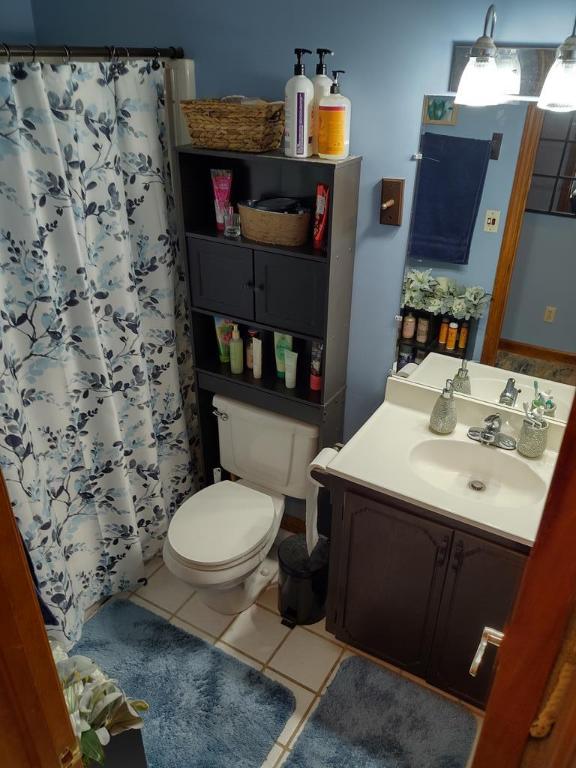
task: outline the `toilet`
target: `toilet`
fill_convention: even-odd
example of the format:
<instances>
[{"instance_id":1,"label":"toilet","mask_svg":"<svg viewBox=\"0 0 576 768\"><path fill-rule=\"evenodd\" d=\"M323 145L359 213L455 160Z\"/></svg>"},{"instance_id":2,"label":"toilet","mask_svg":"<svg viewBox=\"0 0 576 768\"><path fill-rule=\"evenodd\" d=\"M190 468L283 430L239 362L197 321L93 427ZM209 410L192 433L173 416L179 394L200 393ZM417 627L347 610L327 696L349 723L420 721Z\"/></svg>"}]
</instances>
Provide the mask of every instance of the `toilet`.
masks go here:
<instances>
[{"instance_id":1,"label":"toilet","mask_svg":"<svg viewBox=\"0 0 576 768\"><path fill-rule=\"evenodd\" d=\"M225 470L242 479L235 482L227 480L208 486L185 501L176 512L170 524L163 551L164 563L176 577L194 586L203 602L215 610L227 614L239 613L250 606L275 575L277 563L268 557L280 528L286 496L305 500L308 482L307 467L318 451L318 428L308 424L220 396L216 394L213 399L214 414L218 421L220 464Z\"/></svg>"}]
</instances>

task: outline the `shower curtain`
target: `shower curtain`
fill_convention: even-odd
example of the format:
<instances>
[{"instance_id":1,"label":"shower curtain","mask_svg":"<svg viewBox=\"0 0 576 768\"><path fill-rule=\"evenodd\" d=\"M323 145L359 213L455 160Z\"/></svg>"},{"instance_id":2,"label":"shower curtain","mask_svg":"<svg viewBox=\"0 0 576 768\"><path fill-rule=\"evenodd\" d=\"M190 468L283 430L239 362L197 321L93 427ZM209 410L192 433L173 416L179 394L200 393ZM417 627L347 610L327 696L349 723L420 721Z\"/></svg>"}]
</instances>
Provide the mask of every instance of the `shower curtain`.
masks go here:
<instances>
[{"instance_id":1,"label":"shower curtain","mask_svg":"<svg viewBox=\"0 0 576 768\"><path fill-rule=\"evenodd\" d=\"M144 561L159 552L172 514L194 489L197 478L196 437L184 266L177 246L165 124L163 68L157 60L132 62L0 65L0 464L24 541L32 558L42 597L59 622L59 637L68 645L79 637L85 608L104 596L136 586L144 573Z\"/></svg>"}]
</instances>

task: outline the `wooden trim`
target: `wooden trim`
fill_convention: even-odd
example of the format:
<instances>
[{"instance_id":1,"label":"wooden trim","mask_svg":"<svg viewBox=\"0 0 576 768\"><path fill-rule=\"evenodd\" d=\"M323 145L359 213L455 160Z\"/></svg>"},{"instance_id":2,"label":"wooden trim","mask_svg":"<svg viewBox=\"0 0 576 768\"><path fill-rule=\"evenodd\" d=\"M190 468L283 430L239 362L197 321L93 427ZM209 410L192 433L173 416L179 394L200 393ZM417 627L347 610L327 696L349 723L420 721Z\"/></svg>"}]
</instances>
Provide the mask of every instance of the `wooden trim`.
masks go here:
<instances>
[{"instance_id":1,"label":"wooden trim","mask_svg":"<svg viewBox=\"0 0 576 768\"><path fill-rule=\"evenodd\" d=\"M499 342L499 349L526 357L528 357L570 365L576 366L576 353L572 353L554 349L547 348L513 340L501 338Z\"/></svg>"},{"instance_id":2,"label":"wooden trim","mask_svg":"<svg viewBox=\"0 0 576 768\"><path fill-rule=\"evenodd\" d=\"M536 716L563 642L564 636L576 602L576 559L573 554L576 537L576 402L571 412L532 554L528 561L511 621L505 631L505 638L499 653L498 666L472 768L517 768L520 764L531 724ZM570 748L576 739L576 722L572 721ZM545 768L560 768L564 763L551 763Z\"/></svg>"},{"instance_id":3,"label":"wooden trim","mask_svg":"<svg viewBox=\"0 0 576 768\"><path fill-rule=\"evenodd\" d=\"M549 751L546 756L549 765L554 768L573 768L576 764L576 676L573 674L571 682L562 700L560 715L550 738Z\"/></svg>"},{"instance_id":4,"label":"wooden trim","mask_svg":"<svg viewBox=\"0 0 576 768\"><path fill-rule=\"evenodd\" d=\"M2 641L0 645L0 743L2 747L2 765L24 768L81 768L82 764L40 611L3 478L0 473L0 551L2 555L0 571L0 593L2 597Z\"/></svg>"},{"instance_id":5,"label":"wooden trim","mask_svg":"<svg viewBox=\"0 0 576 768\"><path fill-rule=\"evenodd\" d=\"M483 348L481 362L488 365L494 365L497 353L509 295L514 266L533 169L544 117L544 113L533 104L528 107L508 209L506 221L494 283Z\"/></svg>"}]
</instances>

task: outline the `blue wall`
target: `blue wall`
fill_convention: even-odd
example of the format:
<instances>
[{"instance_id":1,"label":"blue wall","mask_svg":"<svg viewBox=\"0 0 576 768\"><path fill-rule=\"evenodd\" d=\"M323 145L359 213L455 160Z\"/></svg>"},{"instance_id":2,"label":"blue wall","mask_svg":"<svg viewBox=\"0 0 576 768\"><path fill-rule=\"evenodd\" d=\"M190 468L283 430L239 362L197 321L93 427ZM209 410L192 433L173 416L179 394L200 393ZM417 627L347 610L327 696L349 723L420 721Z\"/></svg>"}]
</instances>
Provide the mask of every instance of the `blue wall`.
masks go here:
<instances>
[{"instance_id":1,"label":"blue wall","mask_svg":"<svg viewBox=\"0 0 576 768\"><path fill-rule=\"evenodd\" d=\"M434 274L451 276L461 284L480 285L491 293L499 256L504 227L525 118L527 105L524 103L482 108L460 107L456 126L422 125L423 131L477 139L492 139L493 133L498 132L503 134L499 159L489 161L481 202L472 240L468 265L437 264L433 262L409 259L407 265L420 269L433 268ZM484 232L485 211L489 209L502 211L498 233ZM488 311L479 322L474 350L470 357L479 360L482 351Z\"/></svg>"},{"instance_id":2,"label":"blue wall","mask_svg":"<svg viewBox=\"0 0 576 768\"><path fill-rule=\"evenodd\" d=\"M576 276L576 220L527 212L524 217L520 242L518 249L502 336L506 338L542 347L576 353L576 307L575 298ZM556 319L554 323L543 322L545 306L557 306Z\"/></svg>"},{"instance_id":3,"label":"blue wall","mask_svg":"<svg viewBox=\"0 0 576 768\"><path fill-rule=\"evenodd\" d=\"M0 9L5 8L2 12L2 31L1 35L2 41L8 43L23 44L36 42L36 36L32 4L32 0L17 0L9 2L1 0L0 5Z\"/></svg>"},{"instance_id":4,"label":"blue wall","mask_svg":"<svg viewBox=\"0 0 576 768\"><path fill-rule=\"evenodd\" d=\"M453 40L471 40L481 33L487 0L437 0L433 4L420 0L312 0L287 4L271 0L250 0L242 5L230 0L102 0L92 3L63 0L33 0L38 40L46 43L180 45L196 60L199 96L244 93L279 98L292 71L294 46L331 46L337 53L333 63L348 72L343 78L343 92L352 99L352 152L364 155L361 189L348 377L347 434L356 429L382 400L386 377L392 363L395 338L395 316L399 304L415 168L409 157L417 150L423 94L441 92L447 87ZM574 0L552 0L544 6L539 0L499 0L497 39L556 44L570 33L574 17ZM382 176L407 178L404 225L401 229L381 227L378 222L379 182ZM12 13L13 4L2 0L6 14Z\"/></svg>"}]
</instances>

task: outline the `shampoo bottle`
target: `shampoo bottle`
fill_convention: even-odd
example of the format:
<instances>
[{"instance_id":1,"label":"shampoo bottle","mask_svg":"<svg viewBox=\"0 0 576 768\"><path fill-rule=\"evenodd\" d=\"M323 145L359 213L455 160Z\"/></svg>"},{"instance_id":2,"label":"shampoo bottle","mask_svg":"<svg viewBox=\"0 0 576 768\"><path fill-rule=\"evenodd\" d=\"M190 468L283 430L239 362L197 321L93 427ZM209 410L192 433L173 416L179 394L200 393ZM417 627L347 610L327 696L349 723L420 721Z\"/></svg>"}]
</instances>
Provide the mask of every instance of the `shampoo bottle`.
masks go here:
<instances>
[{"instance_id":1,"label":"shampoo bottle","mask_svg":"<svg viewBox=\"0 0 576 768\"><path fill-rule=\"evenodd\" d=\"M318 154L321 158L335 160L344 159L349 155L350 133L351 101L340 93L338 76L345 72L341 70L334 70L330 93L320 99L319 110Z\"/></svg>"},{"instance_id":2,"label":"shampoo bottle","mask_svg":"<svg viewBox=\"0 0 576 768\"><path fill-rule=\"evenodd\" d=\"M234 374L239 374L243 373L244 360L243 359L243 342L240 336L238 325L234 323L232 337L230 341L230 358L231 372Z\"/></svg>"},{"instance_id":3,"label":"shampoo bottle","mask_svg":"<svg viewBox=\"0 0 576 768\"><path fill-rule=\"evenodd\" d=\"M334 55L332 50L325 48L318 48L316 52L319 58L316 68L316 74L313 79L314 93L314 97L312 119L312 135L313 139L312 146L312 151L314 155L318 154L319 104L321 99L325 96L329 95L332 82L331 78L327 74L327 69L324 60L326 55Z\"/></svg>"},{"instance_id":4,"label":"shampoo bottle","mask_svg":"<svg viewBox=\"0 0 576 768\"><path fill-rule=\"evenodd\" d=\"M305 67L302 61L302 55L311 53L309 49L296 48L297 63L294 67L294 76L287 82L285 90L285 155L291 157L309 157L312 153L312 112L314 96L314 87L312 83L305 75Z\"/></svg>"}]
</instances>

